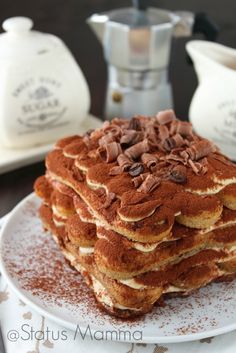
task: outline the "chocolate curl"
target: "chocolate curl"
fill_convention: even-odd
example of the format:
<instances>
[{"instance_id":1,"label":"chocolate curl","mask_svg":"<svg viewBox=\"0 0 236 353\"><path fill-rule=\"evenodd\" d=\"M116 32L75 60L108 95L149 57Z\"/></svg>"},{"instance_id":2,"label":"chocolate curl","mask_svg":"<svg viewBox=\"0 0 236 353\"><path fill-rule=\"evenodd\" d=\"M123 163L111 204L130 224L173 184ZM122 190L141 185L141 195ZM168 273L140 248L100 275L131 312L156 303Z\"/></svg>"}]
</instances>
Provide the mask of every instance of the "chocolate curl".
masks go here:
<instances>
[{"instance_id":1,"label":"chocolate curl","mask_svg":"<svg viewBox=\"0 0 236 353\"><path fill-rule=\"evenodd\" d=\"M126 147L130 145L132 145L138 142L140 138L140 133L134 130L125 130L123 135L121 136L120 143L122 147Z\"/></svg>"},{"instance_id":2,"label":"chocolate curl","mask_svg":"<svg viewBox=\"0 0 236 353\"><path fill-rule=\"evenodd\" d=\"M139 192L150 193L156 189L160 184L160 178L152 174L149 174L145 179L141 185L138 189Z\"/></svg>"},{"instance_id":3,"label":"chocolate curl","mask_svg":"<svg viewBox=\"0 0 236 353\"><path fill-rule=\"evenodd\" d=\"M164 141L163 146L165 150L169 152L174 148L176 147L175 142L171 137L169 138L168 138Z\"/></svg>"},{"instance_id":4,"label":"chocolate curl","mask_svg":"<svg viewBox=\"0 0 236 353\"><path fill-rule=\"evenodd\" d=\"M170 135L174 135L176 133L178 124L178 120L173 120L170 125L169 131Z\"/></svg>"},{"instance_id":5,"label":"chocolate curl","mask_svg":"<svg viewBox=\"0 0 236 353\"><path fill-rule=\"evenodd\" d=\"M176 118L175 114L173 110L164 110L166 111L161 111L156 115L156 119L160 125L164 125L169 123L173 121L175 118L176 120Z\"/></svg>"},{"instance_id":6,"label":"chocolate curl","mask_svg":"<svg viewBox=\"0 0 236 353\"><path fill-rule=\"evenodd\" d=\"M170 162L165 160L161 160L157 163L156 167L151 167L150 169L153 175L160 177L164 176L165 178L168 174L169 176Z\"/></svg>"},{"instance_id":7,"label":"chocolate curl","mask_svg":"<svg viewBox=\"0 0 236 353\"><path fill-rule=\"evenodd\" d=\"M116 142L112 142L108 144L100 147L97 150L101 158L102 159L104 160L108 163L115 161L120 153L122 153L122 150L120 144Z\"/></svg>"},{"instance_id":8,"label":"chocolate curl","mask_svg":"<svg viewBox=\"0 0 236 353\"><path fill-rule=\"evenodd\" d=\"M148 138L149 144L149 146L154 148L155 149L161 150L160 145L160 143L159 143L157 138L153 136L154 137L150 137Z\"/></svg>"},{"instance_id":9,"label":"chocolate curl","mask_svg":"<svg viewBox=\"0 0 236 353\"><path fill-rule=\"evenodd\" d=\"M91 139L99 140L103 135L104 137L104 131L100 129L95 129L95 130L91 132L90 136L90 140Z\"/></svg>"},{"instance_id":10,"label":"chocolate curl","mask_svg":"<svg viewBox=\"0 0 236 353\"><path fill-rule=\"evenodd\" d=\"M186 153L190 156L189 157L192 161L196 161L202 158L207 156L211 153L215 152L216 150L216 148L212 142L205 139L193 144L192 146L186 149Z\"/></svg>"},{"instance_id":11,"label":"chocolate curl","mask_svg":"<svg viewBox=\"0 0 236 353\"><path fill-rule=\"evenodd\" d=\"M133 162L124 154L121 154L117 157L117 161L119 165L122 170L122 171L126 171L132 166Z\"/></svg>"},{"instance_id":12,"label":"chocolate curl","mask_svg":"<svg viewBox=\"0 0 236 353\"><path fill-rule=\"evenodd\" d=\"M113 134L107 134L105 135L99 139L99 146L103 146L115 141L115 138L111 135Z\"/></svg>"},{"instance_id":13,"label":"chocolate curl","mask_svg":"<svg viewBox=\"0 0 236 353\"><path fill-rule=\"evenodd\" d=\"M141 131L141 123L139 119L137 118L139 117L134 117L130 120L129 124L128 129L132 130Z\"/></svg>"},{"instance_id":14,"label":"chocolate curl","mask_svg":"<svg viewBox=\"0 0 236 353\"><path fill-rule=\"evenodd\" d=\"M178 148L179 148L185 144L185 141L180 134L176 133L173 137L172 135L172 138L175 142L175 147Z\"/></svg>"},{"instance_id":15,"label":"chocolate curl","mask_svg":"<svg viewBox=\"0 0 236 353\"><path fill-rule=\"evenodd\" d=\"M105 209L106 209L111 206L111 205L114 201L116 198L116 197L115 193L111 192L109 192L106 197L106 200L103 206Z\"/></svg>"},{"instance_id":16,"label":"chocolate curl","mask_svg":"<svg viewBox=\"0 0 236 353\"><path fill-rule=\"evenodd\" d=\"M112 123L113 122L109 122L105 121L103 125L102 130L106 133L108 133L112 135L115 139L120 136L121 136L121 127L117 125Z\"/></svg>"},{"instance_id":17,"label":"chocolate curl","mask_svg":"<svg viewBox=\"0 0 236 353\"><path fill-rule=\"evenodd\" d=\"M176 183L185 183L187 180L187 170L185 166L181 165L178 165L174 167L170 173L170 180L174 181Z\"/></svg>"},{"instance_id":18,"label":"chocolate curl","mask_svg":"<svg viewBox=\"0 0 236 353\"><path fill-rule=\"evenodd\" d=\"M174 161L179 162L185 165L186 165L188 160L188 155L186 160L183 156L181 156L177 154L171 153L164 158L168 161Z\"/></svg>"},{"instance_id":19,"label":"chocolate curl","mask_svg":"<svg viewBox=\"0 0 236 353\"><path fill-rule=\"evenodd\" d=\"M90 139L89 135L84 135L83 137L83 141L88 148L90 144Z\"/></svg>"},{"instance_id":20,"label":"chocolate curl","mask_svg":"<svg viewBox=\"0 0 236 353\"><path fill-rule=\"evenodd\" d=\"M194 163L190 158L188 162L194 173L198 175L200 170L198 165L195 163Z\"/></svg>"},{"instance_id":21,"label":"chocolate curl","mask_svg":"<svg viewBox=\"0 0 236 353\"><path fill-rule=\"evenodd\" d=\"M132 179L132 181L135 187L138 188L149 174L150 173L144 173L142 174L141 174L138 176Z\"/></svg>"},{"instance_id":22,"label":"chocolate curl","mask_svg":"<svg viewBox=\"0 0 236 353\"><path fill-rule=\"evenodd\" d=\"M110 126L111 122L107 120L103 122L102 129L105 130Z\"/></svg>"},{"instance_id":23,"label":"chocolate curl","mask_svg":"<svg viewBox=\"0 0 236 353\"><path fill-rule=\"evenodd\" d=\"M111 122L113 124L121 127L126 126L128 126L129 121L127 120L124 121L124 119L121 119L117 117L116 117L112 119Z\"/></svg>"},{"instance_id":24,"label":"chocolate curl","mask_svg":"<svg viewBox=\"0 0 236 353\"><path fill-rule=\"evenodd\" d=\"M92 133L94 133L95 129L89 129L88 131L84 133L83 137L83 141L87 147L90 145L90 138Z\"/></svg>"},{"instance_id":25,"label":"chocolate curl","mask_svg":"<svg viewBox=\"0 0 236 353\"><path fill-rule=\"evenodd\" d=\"M188 162L189 156L187 152L186 151L186 150L182 151L180 153L180 158L182 158L183 162L183 164L187 164Z\"/></svg>"},{"instance_id":26,"label":"chocolate curl","mask_svg":"<svg viewBox=\"0 0 236 353\"><path fill-rule=\"evenodd\" d=\"M192 135L192 124L188 122L184 122L178 121L177 125L176 126L176 133L178 133L182 136L185 137L191 135Z\"/></svg>"},{"instance_id":27,"label":"chocolate curl","mask_svg":"<svg viewBox=\"0 0 236 353\"><path fill-rule=\"evenodd\" d=\"M150 146L157 147L158 147L159 143L158 135L157 135L153 121L146 126L145 133L145 138L147 138L149 142Z\"/></svg>"},{"instance_id":28,"label":"chocolate curl","mask_svg":"<svg viewBox=\"0 0 236 353\"><path fill-rule=\"evenodd\" d=\"M203 175L208 171L207 162L205 164L204 160L203 162L194 162L190 159L189 158L188 162L193 171L196 175Z\"/></svg>"},{"instance_id":29,"label":"chocolate curl","mask_svg":"<svg viewBox=\"0 0 236 353\"><path fill-rule=\"evenodd\" d=\"M149 151L149 146L148 141L149 140L145 139L143 141L136 144L129 148L124 152L128 157L132 159L136 159L140 157L143 153L145 153Z\"/></svg>"},{"instance_id":30,"label":"chocolate curl","mask_svg":"<svg viewBox=\"0 0 236 353\"><path fill-rule=\"evenodd\" d=\"M152 120L151 122L149 122L145 128L145 137L151 137L156 136L156 133L155 128Z\"/></svg>"},{"instance_id":31,"label":"chocolate curl","mask_svg":"<svg viewBox=\"0 0 236 353\"><path fill-rule=\"evenodd\" d=\"M160 125L159 128L159 137L162 142L164 142L168 137L169 139L169 131L167 127L168 126L162 125Z\"/></svg>"},{"instance_id":32,"label":"chocolate curl","mask_svg":"<svg viewBox=\"0 0 236 353\"><path fill-rule=\"evenodd\" d=\"M141 161L146 165L148 169L156 167L158 161L157 157L151 154L147 153L143 153L141 156Z\"/></svg>"},{"instance_id":33,"label":"chocolate curl","mask_svg":"<svg viewBox=\"0 0 236 353\"><path fill-rule=\"evenodd\" d=\"M168 138L164 141L163 146L167 151L171 151L172 149L181 147L185 143L183 138L182 138L180 134L176 134L173 136Z\"/></svg>"}]
</instances>

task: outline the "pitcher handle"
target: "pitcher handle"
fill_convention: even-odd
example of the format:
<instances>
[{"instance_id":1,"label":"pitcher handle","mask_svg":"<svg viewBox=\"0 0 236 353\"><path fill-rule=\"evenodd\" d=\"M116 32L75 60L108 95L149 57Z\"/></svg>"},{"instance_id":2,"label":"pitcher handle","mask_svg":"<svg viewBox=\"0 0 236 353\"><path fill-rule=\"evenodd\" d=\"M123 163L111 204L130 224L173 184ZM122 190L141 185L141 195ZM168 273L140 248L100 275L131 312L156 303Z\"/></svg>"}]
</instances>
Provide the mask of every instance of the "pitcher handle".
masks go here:
<instances>
[{"instance_id":1,"label":"pitcher handle","mask_svg":"<svg viewBox=\"0 0 236 353\"><path fill-rule=\"evenodd\" d=\"M195 33L200 33L204 34L206 40L211 41L216 41L219 32L219 28L210 18L207 14L203 12L200 12L195 14L194 25L193 23L193 28L192 32Z\"/></svg>"}]
</instances>

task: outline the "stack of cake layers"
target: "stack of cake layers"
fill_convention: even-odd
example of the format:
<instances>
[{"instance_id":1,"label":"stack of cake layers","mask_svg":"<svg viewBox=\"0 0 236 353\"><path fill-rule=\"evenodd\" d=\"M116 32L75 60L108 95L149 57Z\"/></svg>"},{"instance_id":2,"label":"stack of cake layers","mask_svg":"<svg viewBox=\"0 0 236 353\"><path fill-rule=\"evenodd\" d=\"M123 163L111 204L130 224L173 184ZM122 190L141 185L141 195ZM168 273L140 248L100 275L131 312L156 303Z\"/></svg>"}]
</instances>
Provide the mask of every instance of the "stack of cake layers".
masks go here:
<instances>
[{"instance_id":1,"label":"stack of cake layers","mask_svg":"<svg viewBox=\"0 0 236 353\"><path fill-rule=\"evenodd\" d=\"M173 111L163 111L152 117L137 116L129 120L115 118L110 122L105 121L101 129L90 131L83 136L73 136L60 140L46 158L46 173L35 181L35 192L43 200L39 213L45 228L51 231L61 250L72 266L81 272L94 294L99 304L110 313L122 317L131 317L149 312L155 303L167 296L185 295L216 280L232 280L236 272L236 166L218 151L213 143L194 134L190 123L179 121Z\"/></svg>"}]
</instances>

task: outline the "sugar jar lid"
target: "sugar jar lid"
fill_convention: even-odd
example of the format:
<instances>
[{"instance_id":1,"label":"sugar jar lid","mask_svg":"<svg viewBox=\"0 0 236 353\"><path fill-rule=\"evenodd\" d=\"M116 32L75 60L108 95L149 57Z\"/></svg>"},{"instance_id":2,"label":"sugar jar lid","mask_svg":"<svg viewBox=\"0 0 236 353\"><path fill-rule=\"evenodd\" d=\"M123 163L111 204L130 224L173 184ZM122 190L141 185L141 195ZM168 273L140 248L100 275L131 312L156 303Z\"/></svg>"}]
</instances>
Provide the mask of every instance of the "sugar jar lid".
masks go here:
<instances>
[{"instance_id":1,"label":"sugar jar lid","mask_svg":"<svg viewBox=\"0 0 236 353\"><path fill-rule=\"evenodd\" d=\"M5 31L5 33L0 34L0 59L12 59L17 60L20 58L29 58L29 56L35 56L44 54L49 52L57 47L61 45L62 41L60 39L53 35L31 30L33 26L33 22L30 18L24 17L14 17L7 19L3 22L2 27Z\"/></svg>"}]
</instances>

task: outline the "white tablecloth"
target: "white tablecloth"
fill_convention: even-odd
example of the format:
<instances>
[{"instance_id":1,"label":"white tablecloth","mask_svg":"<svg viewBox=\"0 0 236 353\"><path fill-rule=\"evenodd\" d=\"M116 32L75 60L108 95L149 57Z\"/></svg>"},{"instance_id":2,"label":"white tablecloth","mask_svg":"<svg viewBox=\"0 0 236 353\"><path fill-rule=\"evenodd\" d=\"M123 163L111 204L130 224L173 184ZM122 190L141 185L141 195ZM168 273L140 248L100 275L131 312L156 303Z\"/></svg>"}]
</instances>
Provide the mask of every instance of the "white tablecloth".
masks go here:
<instances>
[{"instance_id":1,"label":"white tablecloth","mask_svg":"<svg viewBox=\"0 0 236 353\"><path fill-rule=\"evenodd\" d=\"M0 322L7 353L65 353L69 352L78 353L166 353L174 353L236 353L236 331L228 334L193 342L177 344L158 344L154 345L138 344L121 343L106 341L100 341L89 338L82 339L78 334L75 338L75 332L63 328L43 317L19 300L6 283L2 276L0 276ZM3 222L0 218L0 227Z\"/></svg>"}]
</instances>

